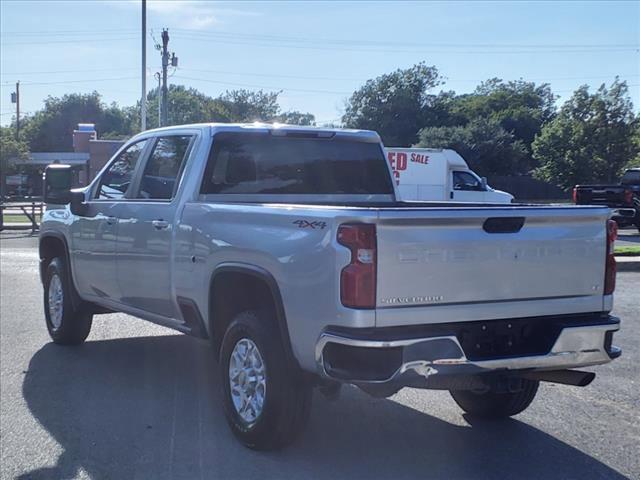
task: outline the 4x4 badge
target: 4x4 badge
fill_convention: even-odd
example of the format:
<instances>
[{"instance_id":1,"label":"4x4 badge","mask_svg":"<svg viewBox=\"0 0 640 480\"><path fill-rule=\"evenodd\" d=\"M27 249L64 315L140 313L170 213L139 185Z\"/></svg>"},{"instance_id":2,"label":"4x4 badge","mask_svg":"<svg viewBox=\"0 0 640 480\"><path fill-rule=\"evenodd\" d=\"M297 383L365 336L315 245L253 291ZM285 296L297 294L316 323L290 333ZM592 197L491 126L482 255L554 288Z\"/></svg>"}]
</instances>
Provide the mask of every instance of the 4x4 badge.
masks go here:
<instances>
[{"instance_id":1,"label":"4x4 badge","mask_svg":"<svg viewBox=\"0 0 640 480\"><path fill-rule=\"evenodd\" d=\"M310 222L306 220L296 220L292 222L292 223L296 225L300 228L308 228L317 229L315 228L323 229L327 226L326 222L322 221L314 221Z\"/></svg>"}]
</instances>

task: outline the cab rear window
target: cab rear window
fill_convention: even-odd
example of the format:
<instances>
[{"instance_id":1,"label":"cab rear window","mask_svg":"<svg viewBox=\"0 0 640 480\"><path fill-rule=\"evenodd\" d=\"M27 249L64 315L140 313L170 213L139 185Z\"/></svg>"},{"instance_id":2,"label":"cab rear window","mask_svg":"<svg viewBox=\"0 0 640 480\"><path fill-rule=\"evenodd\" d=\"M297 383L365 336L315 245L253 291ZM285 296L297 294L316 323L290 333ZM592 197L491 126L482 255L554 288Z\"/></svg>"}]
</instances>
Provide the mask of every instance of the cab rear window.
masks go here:
<instances>
[{"instance_id":1,"label":"cab rear window","mask_svg":"<svg viewBox=\"0 0 640 480\"><path fill-rule=\"evenodd\" d=\"M317 138L282 136L273 136L269 134L235 133L221 133L215 136L201 191L208 194L393 194L393 188L388 168L379 144L336 138Z\"/></svg>"}]
</instances>

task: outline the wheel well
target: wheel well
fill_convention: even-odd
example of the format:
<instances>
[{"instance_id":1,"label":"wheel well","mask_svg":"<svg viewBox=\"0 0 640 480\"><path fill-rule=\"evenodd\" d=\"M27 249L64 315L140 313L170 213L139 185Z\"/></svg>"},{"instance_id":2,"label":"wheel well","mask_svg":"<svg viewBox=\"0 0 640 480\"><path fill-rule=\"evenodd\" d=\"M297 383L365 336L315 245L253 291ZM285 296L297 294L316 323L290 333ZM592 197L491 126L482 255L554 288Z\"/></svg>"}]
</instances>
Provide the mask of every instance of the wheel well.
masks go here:
<instances>
[{"instance_id":1,"label":"wheel well","mask_svg":"<svg viewBox=\"0 0 640 480\"><path fill-rule=\"evenodd\" d=\"M266 310L273 314L273 318L276 322L277 308L272 291L267 282L258 276L250 273L231 271L217 273L211 281L209 317L210 334L217 352L218 351L227 328L235 315L247 309ZM274 328L278 328L274 321Z\"/></svg>"},{"instance_id":2,"label":"wheel well","mask_svg":"<svg viewBox=\"0 0 640 480\"><path fill-rule=\"evenodd\" d=\"M44 279L46 270L51 260L56 257L61 257L65 262L68 260L66 246L63 240L54 236L46 236L41 239L39 243L40 272L42 281Z\"/></svg>"},{"instance_id":3,"label":"wheel well","mask_svg":"<svg viewBox=\"0 0 640 480\"><path fill-rule=\"evenodd\" d=\"M39 246L40 268L41 281L44 284L47 268L53 258L60 257L64 263L66 268L66 272L68 276L69 287L71 292L71 301L76 309L81 307L88 308L88 303L83 302L77 292L73 282L69 255L66 243L63 238L55 235L48 235L40 239ZM97 310L93 313L105 313Z\"/></svg>"}]
</instances>

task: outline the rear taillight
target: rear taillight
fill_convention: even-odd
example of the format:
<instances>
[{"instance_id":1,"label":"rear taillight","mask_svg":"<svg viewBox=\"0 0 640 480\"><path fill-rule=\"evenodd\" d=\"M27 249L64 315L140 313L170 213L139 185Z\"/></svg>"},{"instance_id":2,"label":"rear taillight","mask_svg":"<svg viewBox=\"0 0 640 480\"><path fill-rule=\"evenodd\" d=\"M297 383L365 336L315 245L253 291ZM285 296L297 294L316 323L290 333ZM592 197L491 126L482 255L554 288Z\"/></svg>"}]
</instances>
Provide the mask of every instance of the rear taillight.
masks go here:
<instances>
[{"instance_id":1,"label":"rear taillight","mask_svg":"<svg viewBox=\"0 0 640 480\"><path fill-rule=\"evenodd\" d=\"M625 190L624 193L624 203L628 205L632 205L633 203L633 191L629 190Z\"/></svg>"},{"instance_id":2,"label":"rear taillight","mask_svg":"<svg viewBox=\"0 0 640 480\"><path fill-rule=\"evenodd\" d=\"M375 225L367 224L343 224L338 227L337 238L338 243L350 249L351 253L351 263L342 270L340 280L340 292L342 304L347 307L364 309L375 308L377 252L376 231Z\"/></svg>"},{"instance_id":3,"label":"rear taillight","mask_svg":"<svg viewBox=\"0 0 640 480\"><path fill-rule=\"evenodd\" d=\"M572 193L572 199L574 204L577 204L577 187L574 187Z\"/></svg>"},{"instance_id":4,"label":"rear taillight","mask_svg":"<svg viewBox=\"0 0 640 480\"><path fill-rule=\"evenodd\" d=\"M614 254L614 246L617 235L618 226L614 220L608 220L607 225L607 238L606 261L605 270L604 293L606 295L612 294L615 290L616 276L616 262Z\"/></svg>"}]
</instances>

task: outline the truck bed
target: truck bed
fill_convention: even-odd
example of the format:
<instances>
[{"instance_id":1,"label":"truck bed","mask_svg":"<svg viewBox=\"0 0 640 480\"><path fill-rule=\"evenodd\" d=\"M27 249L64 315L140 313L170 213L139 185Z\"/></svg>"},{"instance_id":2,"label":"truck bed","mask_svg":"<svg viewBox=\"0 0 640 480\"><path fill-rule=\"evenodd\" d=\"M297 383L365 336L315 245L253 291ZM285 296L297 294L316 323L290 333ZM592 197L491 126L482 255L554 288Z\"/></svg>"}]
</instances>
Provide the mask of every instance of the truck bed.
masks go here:
<instances>
[{"instance_id":1,"label":"truck bed","mask_svg":"<svg viewBox=\"0 0 640 480\"><path fill-rule=\"evenodd\" d=\"M211 213L211 222L216 222L216 242L238 246L238 261L252 257L253 239L260 238L260 244L273 247L272 268L283 273L297 267L296 262L301 256L291 257L291 252L307 251L302 271L307 271L310 264L325 279L327 261L335 264L333 282L338 282L340 271L349 263L349 251L335 240L339 224L356 222L375 223L377 238L377 283L375 317L375 326L407 325L604 311L607 307L604 290L607 208L597 206L453 203L449 202L299 202L223 203L213 202L199 205ZM240 229L244 232L241 239L229 233ZM333 255L327 256L327 242L331 242ZM203 211L193 212L194 218L202 218ZM186 221L191 217L191 207L186 208ZM243 219L241 228L236 222L235 217ZM313 228L313 222L327 227ZM305 293L301 289L299 296L304 299ZM299 306L308 310L309 304ZM255 252L261 256L268 252Z\"/></svg>"}]
</instances>

